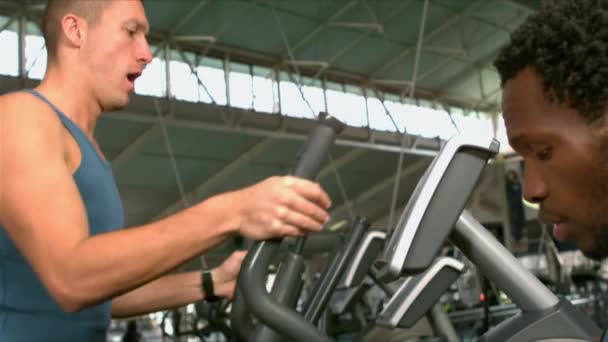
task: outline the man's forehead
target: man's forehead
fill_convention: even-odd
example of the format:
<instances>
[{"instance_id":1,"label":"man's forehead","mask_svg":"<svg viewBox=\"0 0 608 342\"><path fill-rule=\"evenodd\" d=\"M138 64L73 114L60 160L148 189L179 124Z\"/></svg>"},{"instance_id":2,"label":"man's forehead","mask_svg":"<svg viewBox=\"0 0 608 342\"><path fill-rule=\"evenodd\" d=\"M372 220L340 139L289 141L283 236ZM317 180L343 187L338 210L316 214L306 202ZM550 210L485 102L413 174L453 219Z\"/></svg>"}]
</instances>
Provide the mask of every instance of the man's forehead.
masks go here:
<instances>
[{"instance_id":1,"label":"man's forehead","mask_svg":"<svg viewBox=\"0 0 608 342\"><path fill-rule=\"evenodd\" d=\"M503 106L503 112L502 117L504 124L506 134L508 138L510 144L514 147L519 144L526 140L526 131L533 128L534 123L528 121L529 117L519 111L516 106L506 107L508 106Z\"/></svg>"},{"instance_id":2,"label":"man's forehead","mask_svg":"<svg viewBox=\"0 0 608 342\"><path fill-rule=\"evenodd\" d=\"M110 6L106 10L107 17L111 19L117 20L121 22L125 22L130 21L147 28L149 27L149 25L144 8L140 1L112 1Z\"/></svg>"}]
</instances>

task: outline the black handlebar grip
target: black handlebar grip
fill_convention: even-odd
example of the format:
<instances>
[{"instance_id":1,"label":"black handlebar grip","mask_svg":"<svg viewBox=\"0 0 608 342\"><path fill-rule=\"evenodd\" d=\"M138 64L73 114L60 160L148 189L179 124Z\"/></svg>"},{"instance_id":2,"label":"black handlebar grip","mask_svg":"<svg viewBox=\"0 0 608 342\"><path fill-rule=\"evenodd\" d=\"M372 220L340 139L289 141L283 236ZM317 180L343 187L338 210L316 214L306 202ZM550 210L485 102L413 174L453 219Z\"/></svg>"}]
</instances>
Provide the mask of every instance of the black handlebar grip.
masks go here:
<instances>
[{"instance_id":1,"label":"black handlebar grip","mask_svg":"<svg viewBox=\"0 0 608 342\"><path fill-rule=\"evenodd\" d=\"M294 176L311 180L314 179L325 156L331 144L333 144L336 135L343 130L344 124L332 117L322 117L319 125L312 132L302 150L302 153L298 156L295 168L293 172Z\"/></svg>"}]
</instances>

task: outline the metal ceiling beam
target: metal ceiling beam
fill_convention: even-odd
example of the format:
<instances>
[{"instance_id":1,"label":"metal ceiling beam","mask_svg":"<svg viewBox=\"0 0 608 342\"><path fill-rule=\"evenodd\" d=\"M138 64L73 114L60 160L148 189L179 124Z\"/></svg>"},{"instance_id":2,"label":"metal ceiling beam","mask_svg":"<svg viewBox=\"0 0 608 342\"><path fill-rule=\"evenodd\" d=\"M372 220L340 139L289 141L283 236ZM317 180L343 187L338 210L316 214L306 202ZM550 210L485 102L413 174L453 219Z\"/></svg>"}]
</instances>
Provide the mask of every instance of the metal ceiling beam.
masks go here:
<instances>
[{"instance_id":1,"label":"metal ceiling beam","mask_svg":"<svg viewBox=\"0 0 608 342\"><path fill-rule=\"evenodd\" d=\"M355 148L350 151L339 158L334 160L330 153L329 155L330 160L327 166L326 166L317 174L316 180L320 183L327 176L332 172L338 185L343 201L344 205L347 209L351 219L354 219L354 214L352 211L351 201L350 200L339 172L339 169L343 166L350 163L359 158L366 153L366 150L358 148Z\"/></svg>"},{"instance_id":2,"label":"metal ceiling beam","mask_svg":"<svg viewBox=\"0 0 608 342\"><path fill-rule=\"evenodd\" d=\"M394 184L396 176L392 175L387 177L378 183L374 185L362 193L358 194L351 202L354 206L361 205L366 201L370 199L379 193L386 190ZM432 161L428 158L424 158L411 164L400 173L400 178L405 178L425 168ZM346 205L344 204L332 210L330 214L333 220L343 218L348 210ZM389 205L390 200L387 200L387 208Z\"/></svg>"},{"instance_id":3,"label":"metal ceiling beam","mask_svg":"<svg viewBox=\"0 0 608 342\"><path fill-rule=\"evenodd\" d=\"M438 92L437 99L440 99L450 88L468 78L474 73L487 68L490 67L501 47L500 47L474 60L467 66L456 74L441 83L438 87ZM474 107L479 107L487 98L485 94L481 94L479 103L473 104ZM506 23L507 26L521 17L520 14L517 14L510 18ZM494 31L493 33L486 35L481 41L488 39L496 33Z\"/></svg>"},{"instance_id":4,"label":"metal ceiling beam","mask_svg":"<svg viewBox=\"0 0 608 342\"><path fill-rule=\"evenodd\" d=\"M201 0L198 4L193 7L183 18L174 25L172 25L170 32L172 35L176 33L196 15L206 6L208 5L210 1L208 0Z\"/></svg>"},{"instance_id":5,"label":"metal ceiling beam","mask_svg":"<svg viewBox=\"0 0 608 342\"><path fill-rule=\"evenodd\" d=\"M358 3L363 3L368 11L369 13L370 9L366 1L356 0L348 2L348 3L331 16L327 18L322 22L314 18L289 11L279 8L274 7L277 11L300 17L310 21L315 21L318 25L317 27L305 35L296 43L292 45L294 51L297 50L315 36L322 32L325 27L330 26L341 26L356 32L361 32L355 28L368 27L373 31L377 31L383 33L383 27L387 25L388 19L381 23L380 23L376 16L370 12L371 16L376 19L377 23L349 22L341 22L333 23L332 20L340 16L347 9ZM400 41L386 39L384 40L396 46L405 47ZM268 4L257 2L258 7L271 8ZM441 55L446 55L439 51L430 51L433 53ZM284 51L281 55L283 60L287 55ZM392 12L391 18L397 14ZM382 30L378 30L380 26ZM400 12L400 9L395 10ZM401 3L404 5L405 1Z\"/></svg>"},{"instance_id":6,"label":"metal ceiling beam","mask_svg":"<svg viewBox=\"0 0 608 342\"><path fill-rule=\"evenodd\" d=\"M256 7L267 8L285 13L316 23L318 26L298 40L298 42L292 45L295 51L308 42L317 35L323 32L324 28L330 24L334 20L343 14L355 5L361 2L359 0L352 0L347 3L330 16L323 21L319 21L317 18L308 16L281 8L278 8L268 3L262 2L255 2ZM286 51L284 51L281 55L283 59L287 56Z\"/></svg>"},{"instance_id":7,"label":"metal ceiling beam","mask_svg":"<svg viewBox=\"0 0 608 342\"><path fill-rule=\"evenodd\" d=\"M205 92L209 97L214 105L213 109L220 114L225 123L231 123L230 117L230 113L227 112L223 106L217 105L217 102L204 83L199 76L196 68L198 65L195 66L195 61L189 60L185 53L178 46L178 52L184 61L189 67L192 73L196 78L197 82L197 86L202 87ZM227 82L226 87L229 87L229 84Z\"/></svg>"},{"instance_id":8,"label":"metal ceiling beam","mask_svg":"<svg viewBox=\"0 0 608 342\"><path fill-rule=\"evenodd\" d=\"M204 196L215 187L223 183L228 176L234 172L247 167L247 164L274 143L275 139L270 137L261 140L248 149L235 159L226 165L220 170L210 177L198 185L194 187L194 189L186 194L186 200L189 202L195 202L202 196ZM186 208L181 198L161 211L153 220L159 219L180 210Z\"/></svg>"},{"instance_id":9,"label":"metal ceiling beam","mask_svg":"<svg viewBox=\"0 0 608 342\"><path fill-rule=\"evenodd\" d=\"M168 126L192 129L201 129L220 132L230 132L265 137L271 137L302 141L307 140L307 135L293 132L279 132L263 129L222 125L197 120L176 118L165 118L164 121ZM369 142L352 139L340 138L335 141L336 145L341 146L356 147L387 152L401 152L400 146L377 142ZM123 111L117 112L105 113L103 117L114 120L151 124L157 122L157 118L144 114ZM406 154L434 157L437 153L439 146L424 148L419 147L403 149ZM391 134L397 141L400 135L396 134Z\"/></svg>"},{"instance_id":10,"label":"metal ceiling beam","mask_svg":"<svg viewBox=\"0 0 608 342\"><path fill-rule=\"evenodd\" d=\"M119 153L111 162L114 174L118 173L122 166L133 156L137 154L140 150L144 148L146 143L150 140L158 136L161 131L161 128L158 122L150 127L136 138ZM191 70L196 76L198 85L202 86L209 96L215 105L215 100L209 92L196 73L192 63L186 56L181 49L177 49L186 64L188 64ZM226 123L230 123L228 119L229 115L223 107L217 106L211 106L217 112L218 112ZM166 73L168 85L170 81L170 73ZM160 48L156 52L154 56L164 50ZM169 68L168 62L164 67ZM172 109L169 117L173 116Z\"/></svg>"},{"instance_id":11,"label":"metal ceiling beam","mask_svg":"<svg viewBox=\"0 0 608 342\"><path fill-rule=\"evenodd\" d=\"M275 139L271 138L266 138L259 142L242 154L236 159L224 167L210 178L197 186L187 196L188 199L195 200L204 195L215 186L221 184L221 182L233 172L243 167L253 158L263 152L266 148L270 146ZM331 173L349 163L364 155L367 151L363 149L352 149L352 150L333 161L333 165L328 165L322 168L315 179L320 182ZM183 208L183 202L178 200L163 210L155 219L163 217Z\"/></svg>"},{"instance_id":12,"label":"metal ceiling beam","mask_svg":"<svg viewBox=\"0 0 608 342\"><path fill-rule=\"evenodd\" d=\"M379 33L383 33L383 25L376 23L355 22L345 21L340 21L342 22L334 21L336 22L329 23L328 26L347 28L351 28L366 29L379 32Z\"/></svg>"},{"instance_id":13,"label":"metal ceiling beam","mask_svg":"<svg viewBox=\"0 0 608 342\"><path fill-rule=\"evenodd\" d=\"M465 16L469 13L473 11L482 4L487 2L484 0L478 0L473 2L468 5L463 9L454 15L445 20L443 24L438 27L434 29L424 36L424 41L428 41L432 39L440 33L447 29L451 27L459 21ZM389 60L382 63L380 65L377 69L370 73L371 77L372 76L376 75L386 70L394 65L399 62L402 58L415 51L417 45L411 45Z\"/></svg>"},{"instance_id":14,"label":"metal ceiling beam","mask_svg":"<svg viewBox=\"0 0 608 342\"><path fill-rule=\"evenodd\" d=\"M331 16L321 23L313 30L308 33L294 44L290 43L292 47L292 51L296 51L313 38L324 30L328 26L340 26L346 28L369 28L363 33L350 45L344 48L326 61L316 61L316 65L319 69L318 75L313 76L313 78L319 77L330 65L334 61L356 46L375 31L382 32L378 27L384 27L389 21L400 13L406 6L408 2L402 2L401 6L394 11L382 24L376 23L349 23L357 25L342 25L333 21L354 5L360 1L350 1L344 6ZM440 49L429 49L428 53L451 57L458 60L467 61L466 58L460 57L452 51L445 52ZM387 40L392 44L406 48L399 41ZM284 60L289 55L285 50L281 55L281 60ZM274 67L280 66L280 63ZM369 6L365 6L367 7L369 11Z\"/></svg>"},{"instance_id":15,"label":"metal ceiling beam","mask_svg":"<svg viewBox=\"0 0 608 342\"><path fill-rule=\"evenodd\" d=\"M291 45L294 51L298 49L317 35L324 31L325 27L326 27L334 20L340 16L351 8L359 2L358 0L352 0L347 3L333 14L325 19L323 23L321 23L314 29L302 37L295 43ZM286 56L286 52L284 52L280 55Z\"/></svg>"},{"instance_id":16,"label":"metal ceiling beam","mask_svg":"<svg viewBox=\"0 0 608 342\"><path fill-rule=\"evenodd\" d=\"M192 51L196 51L202 47L208 49L212 49L217 57L221 54L230 54L233 60L236 55L236 60L248 63L252 63L263 66L269 66L276 65L276 56L267 55L243 49L215 44L205 44L198 42L184 42L182 46ZM328 80L350 84L359 85L364 85L371 80L364 75L329 68L324 68L322 73ZM160 32L151 32L150 39L151 43L161 43L166 42L167 34ZM469 107L477 102L464 102L460 99L453 98L448 98L446 104L461 107ZM436 92L426 89L419 88L416 95L428 99L434 99ZM398 94L401 87L394 86L386 84L382 84L381 89L385 92ZM312 72L308 71L302 75L313 76ZM220 29L223 31L227 30L226 24ZM32 16L39 16L41 13L32 13ZM250 6L243 6L244 10Z\"/></svg>"},{"instance_id":17,"label":"metal ceiling beam","mask_svg":"<svg viewBox=\"0 0 608 342\"><path fill-rule=\"evenodd\" d=\"M500 104L496 101L488 103L488 101L497 95L502 91L502 87L499 86L499 87L490 92L486 94L480 99L476 105L472 106L472 110L476 110L481 107L485 107L487 111L488 106L492 106L496 108L495 109L497 112L500 108Z\"/></svg>"},{"instance_id":18,"label":"metal ceiling beam","mask_svg":"<svg viewBox=\"0 0 608 342\"><path fill-rule=\"evenodd\" d=\"M381 209L373 212L369 214L368 220L373 223L374 227L381 230L388 229L393 229L396 225L396 223L391 226L389 223L389 211L386 207ZM400 206L394 211L397 213L401 213L405 210L405 206Z\"/></svg>"},{"instance_id":19,"label":"metal ceiling beam","mask_svg":"<svg viewBox=\"0 0 608 342\"><path fill-rule=\"evenodd\" d=\"M215 43L210 50L214 51L214 57L219 58L227 55L231 56L231 60L235 60L244 63L249 63L270 68L279 68L284 71L282 63L276 64L277 59L276 56L267 55L261 53L230 46L225 46ZM339 82L353 85L362 86L373 83L374 79L368 79L365 75L341 70L333 69L329 68L324 69L323 74L325 78L329 81ZM417 96L431 100L435 99L436 92L419 87L417 90ZM446 104L459 107L470 107L473 102L463 102L458 99L447 99ZM161 32L151 32L151 44L161 44L165 41ZM390 85L382 84L381 91L398 95L401 87L394 87ZM204 45L198 44L180 43L180 46L190 51L196 51ZM301 73L304 76L313 77L316 73L309 70Z\"/></svg>"},{"instance_id":20,"label":"metal ceiling beam","mask_svg":"<svg viewBox=\"0 0 608 342\"><path fill-rule=\"evenodd\" d=\"M0 7L5 7L9 9L15 9L19 7L19 3L17 2L8 1L0 0Z\"/></svg>"},{"instance_id":21,"label":"metal ceiling beam","mask_svg":"<svg viewBox=\"0 0 608 342\"><path fill-rule=\"evenodd\" d=\"M360 35L348 45L344 47L328 59L327 63L331 66L333 62L357 46L371 34L375 31L369 29ZM386 24L389 22L404 10L409 3L407 1L403 1L400 6L392 12L390 16L385 19L384 24ZM320 69L313 78L317 78L321 76L325 71L325 69Z\"/></svg>"},{"instance_id":22,"label":"metal ceiling beam","mask_svg":"<svg viewBox=\"0 0 608 342\"><path fill-rule=\"evenodd\" d=\"M465 80L480 69L482 69L494 60L500 48L491 52L473 61L467 66L463 69L451 77L444 81L439 84L437 88L439 93L441 93Z\"/></svg>"},{"instance_id":23,"label":"metal ceiling beam","mask_svg":"<svg viewBox=\"0 0 608 342\"><path fill-rule=\"evenodd\" d=\"M411 79L412 83L409 87L409 92L408 96L410 99L414 98L416 84L419 66L419 62L421 51L424 41L424 37L428 15L428 10L429 0L425 0L424 3L419 27L419 31ZM398 158L397 169L395 176L395 182L394 189L391 201L389 225L393 223L393 215L396 208L396 202L399 194L401 177L400 175L403 165L403 160L404 154L400 153ZM401 146L405 146L406 140L405 127L403 136ZM401 96L403 96L408 88L404 86Z\"/></svg>"},{"instance_id":24,"label":"metal ceiling beam","mask_svg":"<svg viewBox=\"0 0 608 342\"><path fill-rule=\"evenodd\" d=\"M331 25L333 21L348 10L354 5L361 2L360 0L349 2L335 13L317 26L315 29L308 33L300 39L295 44L291 44L291 42L287 41L286 45L293 48L287 48L281 55L280 62L271 68L279 67L284 63L286 58L295 59L293 52L300 48L318 34L322 32L326 27ZM351 49L358 45L362 41L370 34L378 30L377 26L374 26L363 33L348 46L344 48L325 61L317 61L318 71L311 78L316 79L330 67L331 63ZM386 19L382 25L384 25L402 11L406 4L404 1L401 6L392 13L390 17ZM369 12L370 10L366 2L363 2ZM345 28L351 29L354 27L346 25ZM274 12L275 7L272 7ZM299 75L299 70L296 70ZM315 20L313 19L307 18L310 20ZM377 25L381 24L373 24Z\"/></svg>"},{"instance_id":25,"label":"metal ceiling beam","mask_svg":"<svg viewBox=\"0 0 608 342\"><path fill-rule=\"evenodd\" d=\"M480 15L468 15L468 17L486 25L490 26L495 29L510 34L512 31L512 29L506 25L490 21L483 17L482 18L482 14L478 14Z\"/></svg>"},{"instance_id":26,"label":"metal ceiling beam","mask_svg":"<svg viewBox=\"0 0 608 342\"><path fill-rule=\"evenodd\" d=\"M155 124L147 129L141 134L126 146L116 157L112 159L111 163L114 174L117 174L120 169L124 166L126 162L139 152L145 145L146 143L154 137L157 137L160 132L160 126L157 124Z\"/></svg>"},{"instance_id":27,"label":"metal ceiling beam","mask_svg":"<svg viewBox=\"0 0 608 342\"><path fill-rule=\"evenodd\" d=\"M469 76L471 72L475 72L479 69L485 67L492 62L498 53L501 47L500 46L482 57L472 60L469 66L468 66L460 72L449 79L441 83L438 88L441 90L442 89L448 88L457 83L465 79ZM521 18L521 13L517 13L512 17L505 22L504 26L508 27L510 25L515 21ZM481 41L488 39L493 36L497 32L493 32L493 33L486 35Z\"/></svg>"},{"instance_id":28,"label":"metal ceiling beam","mask_svg":"<svg viewBox=\"0 0 608 342\"><path fill-rule=\"evenodd\" d=\"M505 4L506 3L516 8L521 9L525 11L529 14L540 9L541 1L539 0L505 0Z\"/></svg>"},{"instance_id":29,"label":"metal ceiling beam","mask_svg":"<svg viewBox=\"0 0 608 342\"><path fill-rule=\"evenodd\" d=\"M347 153L343 155L339 158L333 161L333 167L331 163L320 170L316 178L319 181L323 180L326 177L331 173L345 165L350 163L354 161L364 155L367 151L363 149L352 149Z\"/></svg>"},{"instance_id":30,"label":"metal ceiling beam","mask_svg":"<svg viewBox=\"0 0 608 342\"><path fill-rule=\"evenodd\" d=\"M11 17L4 25L0 27L0 33L4 31L6 29L11 25L13 24L16 18L15 16L13 17Z\"/></svg>"},{"instance_id":31,"label":"metal ceiling beam","mask_svg":"<svg viewBox=\"0 0 608 342\"><path fill-rule=\"evenodd\" d=\"M154 122L152 126L149 127L141 134L126 146L117 156L112 159L111 163L114 174L117 174L120 169L130 158L138 153L145 145L149 140L155 137L159 134L160 130L160 126L158 122ZM160 48L158 48L153 55L153 58L163 50ZM166 63L166 68L170 67Z\"/></svg>"}]
</instances>

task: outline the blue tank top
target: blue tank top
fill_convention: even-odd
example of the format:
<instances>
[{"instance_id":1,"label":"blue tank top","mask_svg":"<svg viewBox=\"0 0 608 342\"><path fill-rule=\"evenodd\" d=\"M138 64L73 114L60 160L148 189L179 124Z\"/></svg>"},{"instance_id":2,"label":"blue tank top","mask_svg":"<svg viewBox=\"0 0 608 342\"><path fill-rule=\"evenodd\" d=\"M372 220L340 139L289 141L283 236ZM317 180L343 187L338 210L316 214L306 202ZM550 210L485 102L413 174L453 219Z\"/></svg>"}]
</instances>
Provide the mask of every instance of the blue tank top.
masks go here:
<instances>
[{"instance_id":1,"label":"blue tank top","mask_svg":"<svg viewBox=\"0 0 608 342\"><path fill-rule=\"evenodd\" d=\"M106 341L107 330L111 319L111 300L72 314L65 313L49 294L25 259L8 236L4 228L0 224L0 341L20 342L59 341ZM101 158L91 142L79 127L39 93L33 90L25 90L46 103L54 110L67 130L71 133L81 150L81 162L73 177L85 206L91 235L107 232L123 228L124 224L124 213L120 196L112 173L111 164Z\"/></svg>"}]
</instances>

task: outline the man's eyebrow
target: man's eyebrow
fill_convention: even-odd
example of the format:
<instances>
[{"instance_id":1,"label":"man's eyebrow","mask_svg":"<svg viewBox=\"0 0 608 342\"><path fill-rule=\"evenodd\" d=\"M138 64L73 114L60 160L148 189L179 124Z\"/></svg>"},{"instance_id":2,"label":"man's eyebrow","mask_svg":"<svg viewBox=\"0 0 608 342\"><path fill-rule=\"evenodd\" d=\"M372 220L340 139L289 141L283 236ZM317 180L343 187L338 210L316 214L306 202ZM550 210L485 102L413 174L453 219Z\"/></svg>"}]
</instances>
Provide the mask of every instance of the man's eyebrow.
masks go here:
<instances>
[{"instance_id":1,"label":"man's eyebrow","mask_svg":"<svg viewBox=\"0 0 608 342\"><path fill-rule=\"evenodd\" d=\"M127 25L135 25L137 30L145 31L144 32L145 34L149 33L149 26L147 22L138 19L132 18L125 21L126 26Z\"/></svg>"},{"instance_id":2,"label":"man's eyebrow","mask_svg":"<svg viewBox=\"0 0 608 342\"><path fill-rule=\"evenodd\" d=\"M510 138L509 140L509 144L513 147L520 145L524 143L526 138L524 134L517 134Z\"/></svg>"}]
</instances>

